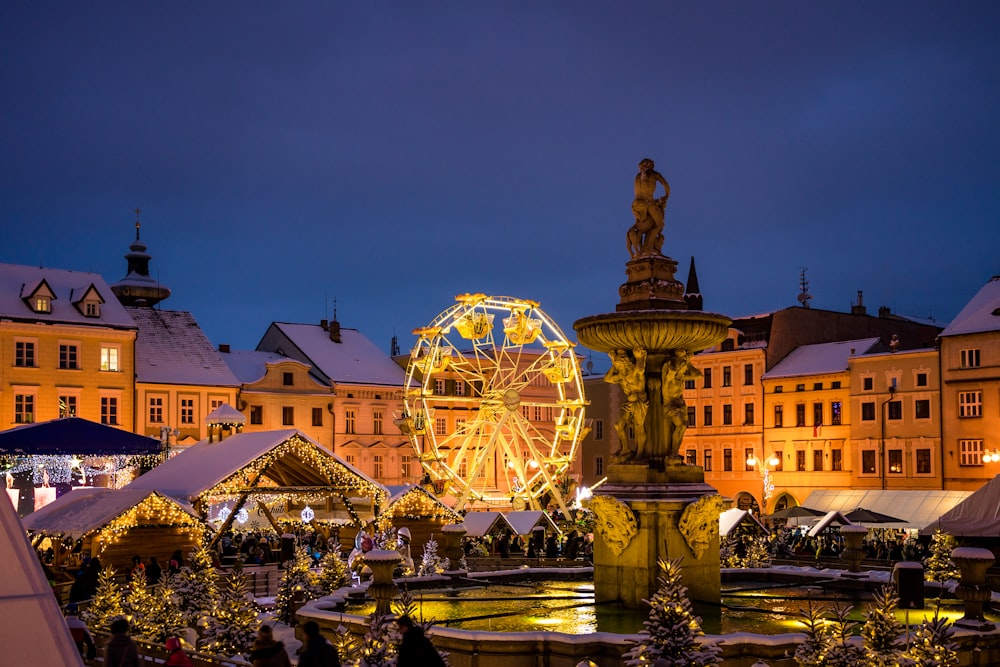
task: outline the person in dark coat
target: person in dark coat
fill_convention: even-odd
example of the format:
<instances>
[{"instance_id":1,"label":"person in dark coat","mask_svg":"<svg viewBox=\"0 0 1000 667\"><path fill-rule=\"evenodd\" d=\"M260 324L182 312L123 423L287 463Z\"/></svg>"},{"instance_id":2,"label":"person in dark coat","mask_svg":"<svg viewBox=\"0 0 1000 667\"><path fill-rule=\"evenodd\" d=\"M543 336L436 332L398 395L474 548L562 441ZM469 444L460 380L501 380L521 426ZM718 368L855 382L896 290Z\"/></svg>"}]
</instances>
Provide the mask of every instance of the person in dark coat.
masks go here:
<instances>
[{"instance_id":1,"label":"person in dark coat","mask_svg":"<svg viewBox=\"0 0 1000 667\"><path fill-rule=\"evenodd\" d=\"M152 556L146 566L146 571L147 581L150 585L159 583L162 573L162 567L160 566L156 557Z\"/></svg>"},{"instance_id":2,"label":"person in dark coat","mask_svg":"<svg viewBox=\"0 0 1000 667\"><path fill-rule=\"evenodd\" d=\"M272 628L265 624L259 627L257 638L250 653L250 657L253 667L292 667L283 642L274 640Z\"/></svg>"},{"instance_id":3,"label":"person in dark coat","mask_svg":"<svg viewBox=\"0 0 1000 667\"><path fill-rule=\"evenodd\" d=\"M445 663L431 642L425 635L422 627L416 626L408 615L404 615L395 620L402 636L398 652L396 667L445 667Z\"/></svg>"},{"instance_id":4,"label":"person in dark coat","mask_svg":"<svg viewBox=\"0 0 1000 667\"><path fill-rule=\"evenodd\" d=\"M306 638L299 656L298 667L340 667L341 663L337 649L328 642L321 634L318 624L314 621L308 621L301 627Z\"/></svg>"},{"instance_id":5,"label":"person in dark coat","mask_svg":"<svg viewBox=\"0 0 1000 667\"><path fill-rule=\"evenodd\" d=\"M129 636L129 622L124 619L118 619L111 624L110 629L112 637L105 646L104 665L119 667L141 667L137 647L133 640Z\"/></svg>"}]
</instances>

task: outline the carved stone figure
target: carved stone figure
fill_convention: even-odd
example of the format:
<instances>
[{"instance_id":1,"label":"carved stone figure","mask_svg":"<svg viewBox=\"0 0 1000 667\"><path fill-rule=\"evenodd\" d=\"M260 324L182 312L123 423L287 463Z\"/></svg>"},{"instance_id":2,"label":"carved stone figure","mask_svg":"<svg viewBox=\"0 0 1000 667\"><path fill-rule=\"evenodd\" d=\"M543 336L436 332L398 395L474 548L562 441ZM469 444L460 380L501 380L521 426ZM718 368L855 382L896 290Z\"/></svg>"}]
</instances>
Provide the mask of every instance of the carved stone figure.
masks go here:
<instances>
[{"instance_id":1,"label":"carved stone figure","mask_svg":"<svg viewBox=\"0 0 1000 667\"><path fill-rule=\"evenodd\" d=\"M673 357L667 359L662 368L662 396L664 413L671 430L668 446L665 455L667 459L678 458L684 434L688 424L687 407L683 397L685 382L701 377L702 373L690 362L690 352L683 350L676 350Z\"/></svg>"},{"instance_id":2,"label":"carved stone figure","mask_svg":"<svg viewBox=\"0 0 1000 667\"><path fill-rule=\"evenodd\" d=\"M719 531L719 516L725 507L726 502L720 495L705 495L687 506L681 514L678 524L678 528L696 559L700 559L712 544L713 537L717 536Z\"/></svg>"},{"instance_id":3,"label":"carved stone figure","mask_svg":"<svg viewBox=\"0 0 1000 667\"><path fill-rule=\"evenodd\" d=\"M635 516L630 507L623 502L611 496L598 495L592 497L589 502L589 507L596 517L595 529L616 555L620 556L624 551L638 532L638 525Z\"/></svg>"},{"instance_id":4,"label":"carved stone figure","mask_svg":"<svg viewBox=\"0 0 1000 667\"><path fill-rule=\"evenodd\" d=\"M632 206L632 210L635 217L635 223L627 232L627 247L631 258L644 254L661 254L663 239L662 231L664 227L665 206L670 194L669 185L663 176L655 171L653 160L646 158L639 162L639 170L635 178L634 192L635 196ZM663 183L664 195L658 198L654 197L657 183Z\"/></svg>"},{"instance_id":5,"label":"carved stone figure","mask_svg":"<svg viewBox=\"0 0 1000 667\"><path fill-rule=\"evenodd\" d=\"M636 457L641 459L645 456L646 440L645 423L649 404L645 386L646 351L637 347L630 356L626 350L616 350L609 354L611 361L611 368L603 379L607 382L620 385L624 393L626 402L614 427L619 438L620 448L614 457L619 461L624 461ZM634 451L629 447L628 428L631 424L635 434L636 447Z\"/></svg>"}]
</instances>

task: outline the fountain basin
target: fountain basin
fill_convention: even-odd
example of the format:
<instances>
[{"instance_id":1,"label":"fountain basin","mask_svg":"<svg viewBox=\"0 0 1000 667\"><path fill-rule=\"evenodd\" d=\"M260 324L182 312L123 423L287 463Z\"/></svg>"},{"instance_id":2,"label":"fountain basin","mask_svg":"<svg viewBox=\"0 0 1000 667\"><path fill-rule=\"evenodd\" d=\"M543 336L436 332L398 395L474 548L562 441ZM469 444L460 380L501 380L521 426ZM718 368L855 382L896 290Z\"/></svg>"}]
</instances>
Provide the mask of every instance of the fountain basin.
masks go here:
<instances>
[{"instance_id":1,"label":"fountain basin","mask_svg":"<svg viewBox=\"0 0 1000 667\"><path fill-rule=\"evenodd\" d=\"M723 315L698 311L672 310L638 310L594 315L577 320L573 325L580 343L591 349L608 352L619 349L628 350L639 348L648 350L651 354L673 350L699 351L717 343L726 337L731 320Z\"/></svg>"}]
</instances>

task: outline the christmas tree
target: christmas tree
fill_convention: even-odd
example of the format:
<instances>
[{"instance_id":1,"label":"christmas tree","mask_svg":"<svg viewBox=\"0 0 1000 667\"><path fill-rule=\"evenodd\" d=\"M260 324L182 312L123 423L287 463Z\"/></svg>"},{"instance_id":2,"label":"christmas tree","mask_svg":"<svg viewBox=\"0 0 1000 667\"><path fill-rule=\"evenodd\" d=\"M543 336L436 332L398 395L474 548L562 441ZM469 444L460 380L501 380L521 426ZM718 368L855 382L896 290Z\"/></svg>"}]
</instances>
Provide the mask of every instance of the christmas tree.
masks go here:
<instances>
[{"instance_id":1,"label":"christmas tree","mask_svg":"<svg viewBox=\"0 0 1000 667\"><path fill-rule=\"evenodd\" d=\"M181 609L178 604L175 594L170 586L168 578L161 578L161 583L151 589L151 605L144 616L145 636L152 641L163 644L170 636L184 636L187 626Z\"/></svg>"},{"instance_id":2,"label":"christmas tree","mask_svg":"<svg viewBox=\"0 0 1000 667\"><path fill-rule=\"evenodd\" d=\"M125 612L130 618L131 633L135 636L152 641L155 629L151 627L147 621L147 617L155 603L154 597L151 590L147 585L144 571L139 571L134 574L128 586L123 605Z\"/></svg>"},{"instance_id":3,"label":"christmas tree","mask_svg":"<svg viewBox=\"0 0 1000 667\"><path fill-rule=\"evenodd\" d=\"M826 661L824 667L856 667L864 663L865 653L861 645L852 639L853 628L857 625L847 619L851 610L850 606L843 605L835 608L828 614Z\"/></svg>"},{"instance_id":4,"label":"christmas tree","mask_svg":"<svg viewBox=\"0 0 1000 667\"><path fill-rule=\"evenodd\" d=\"M925 570L925 578L930 581L938 582L942 584L951 579L958 579L959 575L958 568L951 559L951 553L957 545L952 536L938 528L932 537L929 555L924 562Z\"/></svg>"},{"instance_id":5,"label":"christmas tree","mask_svg":"<svg viewBox=\"0 0 1000 667\"><path fill-rule=\"evenodd\" d=\"M115 578L115 571L109 567L103 569L99 574L96 592L90 604L80 614L81 619L94 631L108 632L112 622L125 617L124 598L124 593Z\"/></svg>"},{"instance_id":6,"label":"christmas tree","mask_svg":"<svg viewBox=\"0 0 1000 667\"><path fill-rule=\"evenodd\" d=\"M771 565L771 555L768 548L767 539L765 535L757 533L758 534L747 534L743 536L745 548L745 562L744 567L751 568L769 568Z\"/></svg>"},{"instance_id":7,"label":"christmas tree","mask_svg":"<svg viewBox=\"0 0 1000 667\"><path fill-rule=\"evenodd\" d=\"M341 559L339 549L333 548L328 551L321 559L319 565L320 571L318 579L318 583L323 594L328 595L348 584L349 578L346 563Z\"/></svg>"},{"instance_id":8,"label":"christmas tree","mask_svg":"<svg viewBox=\"0 0 1000 667\"><path fill-rule=\"evenodd\" d=\"M794 656L796 663L799 667L825 667L828 644L828 640L826 623L827 609L821 605L816 605L810 598L805 609L801 613L802 618L800 622L805 626L805 641L797 646Z\"/></svg>"},{"instance_id":9,"label":"christmas tree","mask_svg":"<svg viewBox=\"0 0 1000 667\"><path fill-rule=\"evenodd\" d=\"M912 660L915 667L956 667L960 664L956 645L952 640L953 632L952 626L946 619L940 618L936 612L933 619L925 619L913 634L907 655Z\"/></svg>"},{"instance_id":10,"label":"christmas tree","mask_svg":"<svg viewBox=\"0 0 1000 667\"><path fill-rule=\"evenodd\" d=\"M875 592L866 620L861 630L865 652L865 664L870 667L899 667L910 664L904 659L901 636L903 627L896 617L896 611L898 604L898 597L894 586L888 583Z\"/></svg>"},{"instance_id":11,"label":"christmas tree","mask_svg":"<svg viewBox=\"0 0 1000 667\"><path fill-rule=\"evenodd\" d=\"M732 531L720 539L720 565L724 568L740 568L743 564L742 560L737 553L737 548L739 539L735 531Z\"/></svg>"},{"instance_id":12,"label":"christmas tree","mask_svg":"<svg viewBox=\"0 0 1000 667\"><path fill-rule=\"evenodd\" d=\"M417 572L417 576L431 576L437 574L441 568L441 559L438 555L437 551L438 545L432 535L424 545L423 556Z\"/></svg>"},{"instance_id":13,"label":"christmas tree","mask_svg":"<svg viewBox=\"0 0 1000 667\"><path fill-rule=\"evenodd\" d=\"M188 563L184 565L178 573L171 578L170 584L174 590L181 608L184 610L185 622L195 627L203 617L211 615L214 611L218 593L216 580L217 576L210 552L202 545L192 553Z\"/></svg>"},{"instance_id":14,"label":"christmas tree","mask_svg":"<svg viewBox=\"0 0 1000 667\"><path fill-rule=\"evenodd\" d=\"M357 667L394 667L398 650L397 648L401 640L401 635L393 619L380 615L376 612L369 617L369 629L359 643L357 647Z\"/></svg>"},{"instance_id":15,"label":"christmas tree","mask_svg":"<svg viewBox=\"0 0 1000 667\"><path fill-rule=\"evenodd\" d=\"M721 649L716 642L699 642L698 638L704 636L700 626L700 618L694 615L686 588L682 583L680 559L666 560L662 558L657 562L662 573L659 579L660 587L652 599L647 601L651 608L649 618L644 623L645 629L639 633L641 637L623 656L630 667L640 667L662 660L663 667L702 667L719 665Z\"/></svg>"},{"instance_id":16,"label":"christmas tree","mask_svg":"<svg viewBox=\"0 0 1000 667\"><path fill-rule=\"evenodd\" d=\"M248 654L255 640L258 623L258 607L250 594L247 580L241 564L237 561L236 565L231 569L220 592L219 602L214 615L207 618L203 638L200 647L205 651L228 657Z\"/></svg>"},{"instance_id":17,"label":"christmas tree","mask_svg":"<svg viewBox=\"0 0 1000 667\"><path fill-rule=\"evenodd\" d=\"M285 569L277 590L275 600L275 614L277 619L284 623L291 625L294 620L293 602L313 599L323 594L315 575L310 571L311 557L307 548L298 548L293 559L287 561L282 565Z\"/></svg>"}]
</instances>

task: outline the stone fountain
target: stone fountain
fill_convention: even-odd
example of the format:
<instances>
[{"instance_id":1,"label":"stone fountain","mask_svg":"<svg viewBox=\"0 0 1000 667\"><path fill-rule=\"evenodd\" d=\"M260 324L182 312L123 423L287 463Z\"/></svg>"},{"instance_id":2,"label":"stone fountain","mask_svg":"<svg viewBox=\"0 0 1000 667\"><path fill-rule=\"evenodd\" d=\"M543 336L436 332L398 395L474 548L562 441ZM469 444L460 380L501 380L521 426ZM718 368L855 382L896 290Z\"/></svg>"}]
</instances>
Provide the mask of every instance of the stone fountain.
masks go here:
<instances>
[{"instance_id":1,"label":"stone fountain","mask_svg":"<svg viewBox=\"0 0 1000 667\"><path fill-rule=\"evenodd\" d=\"M608 468L607 481L590 502L597 519L594 558L595 593L598 600L617 600L626 606L638 608L658 590L658 558L682 558L684 582L692 599L718 604L721 598L718 515L729 503L704 481L704 469L684 462L680 453L687 422L687 408L683 396L685 382L701 375L690 359L694 353L722 342L732 321L727 317L690 308L684 297L684 285L675 279L677 262L662 254L664 215L670 187L648 159L641 161L635 181L634 223L626 237L630 258L626 265L627 280L619 289L620 300L615 312L585 317L573 323L580 342L588 348L610 354L612 366L604 380L621 386L625 399L615 426L620 445ZM665 195L655 198L656 184L662 184Z\"/></svg>"}]
</instances>

